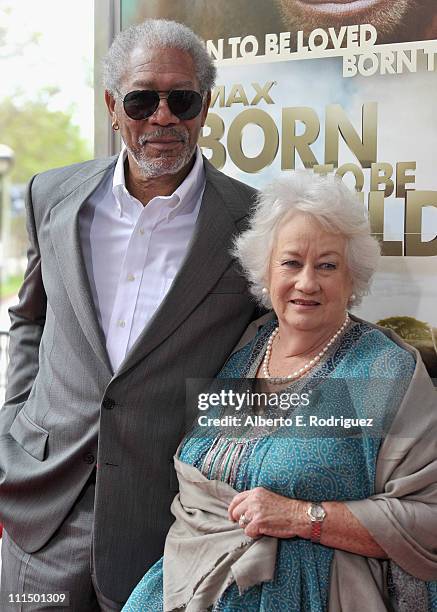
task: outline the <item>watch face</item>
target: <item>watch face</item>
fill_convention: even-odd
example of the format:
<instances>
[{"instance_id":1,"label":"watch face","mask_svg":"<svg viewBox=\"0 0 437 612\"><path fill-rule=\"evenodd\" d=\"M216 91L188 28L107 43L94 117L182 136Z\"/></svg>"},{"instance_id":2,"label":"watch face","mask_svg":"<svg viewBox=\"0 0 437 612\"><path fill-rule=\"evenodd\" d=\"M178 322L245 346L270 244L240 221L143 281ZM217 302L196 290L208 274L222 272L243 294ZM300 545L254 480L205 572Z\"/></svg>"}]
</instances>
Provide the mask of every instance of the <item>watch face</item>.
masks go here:
<instances>
[{"instance_id":1,"label":"watch face","mask_svg":"<svg viewBox=\"0 0 437 612\"><path fill-rule=\"evenodd\" d=\"M310 508L310 515L313 520L317 521L321 521L325 518L326 514L326 513L322 506L318 504L313 504Z\"/></svg>"}]
</instances>

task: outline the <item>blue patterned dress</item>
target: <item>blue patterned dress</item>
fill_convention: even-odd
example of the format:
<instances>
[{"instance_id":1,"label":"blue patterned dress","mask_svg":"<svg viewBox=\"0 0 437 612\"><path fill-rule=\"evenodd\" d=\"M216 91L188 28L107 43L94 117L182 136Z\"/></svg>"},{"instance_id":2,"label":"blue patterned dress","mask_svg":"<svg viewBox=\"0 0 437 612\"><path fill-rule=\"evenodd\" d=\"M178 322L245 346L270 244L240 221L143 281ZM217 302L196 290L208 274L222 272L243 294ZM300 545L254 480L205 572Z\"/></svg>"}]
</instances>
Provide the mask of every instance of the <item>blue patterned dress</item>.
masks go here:
<instances>
[{"instance_id":1,"label":"blue patterned dress","mask_svg":"<svg viewBox=\"0 0 437 612\"><path fill-rule=\"evenodd\" d=\"M371 435L359 428L310 431L293 425L279 435L257 435L238 441L228 438L212 427L201 433L196 429L187 436L181 447L179 459L196 467L209 479L223 479L239 492L261 486L284 496L311 501L340 501L366 499L374 493L376 461L383 434L390 425L391 419L409 384L415 366L413 357L377 330L362 322L351 322L341 339L326 358L302 380L300 392L309 391L318 399L308 410L313 414L315 403L318 416L345 415L364 417L371 415L374 420L374 429ZM219 601L212 607L213 612L322 612L327 610L331 567L334 550L299 538L279 539L274 581L254 586L240 596L235 583L228 587ZM220 379L253 377L264 355L267 341L277 322L273 321L263 327L252 341L229 359L219 375ZM124 608L123 612L161 612L163 608L162 558L146 574L134 590ZM437 610L436 583L429 583L429 610Z\"/></svg>"}]
</instances>

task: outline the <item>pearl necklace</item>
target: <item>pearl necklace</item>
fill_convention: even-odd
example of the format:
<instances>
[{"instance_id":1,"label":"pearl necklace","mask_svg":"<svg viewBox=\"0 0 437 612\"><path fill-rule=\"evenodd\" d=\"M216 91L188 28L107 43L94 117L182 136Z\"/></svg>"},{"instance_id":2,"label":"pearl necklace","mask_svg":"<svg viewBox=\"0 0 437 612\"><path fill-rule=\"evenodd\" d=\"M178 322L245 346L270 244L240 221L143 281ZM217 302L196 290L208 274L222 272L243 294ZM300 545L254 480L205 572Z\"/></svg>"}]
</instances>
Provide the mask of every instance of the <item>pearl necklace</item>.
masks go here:
<instances>
[{"instance_id":1,"label":"pearl necklace","mask_svg":"<svg viewBox=\"0 0 437 612\"><path fill-rule=\"evenodd\" d=\"M279 327L276 327L270 336L267 345L266 351L262 365L262 370L264 377L270 379L271 383L278 384L301 377L305 373L306 373L316 365L325 354L331 346L344 331L349 322L349 317L347 313L345 319L340 328L335 333L328 342L316 356L299 369L289 375L282 377L272 377L269 372L268 368L271 355L273 341L279 331Z\"/></svg>"}]
</instances>

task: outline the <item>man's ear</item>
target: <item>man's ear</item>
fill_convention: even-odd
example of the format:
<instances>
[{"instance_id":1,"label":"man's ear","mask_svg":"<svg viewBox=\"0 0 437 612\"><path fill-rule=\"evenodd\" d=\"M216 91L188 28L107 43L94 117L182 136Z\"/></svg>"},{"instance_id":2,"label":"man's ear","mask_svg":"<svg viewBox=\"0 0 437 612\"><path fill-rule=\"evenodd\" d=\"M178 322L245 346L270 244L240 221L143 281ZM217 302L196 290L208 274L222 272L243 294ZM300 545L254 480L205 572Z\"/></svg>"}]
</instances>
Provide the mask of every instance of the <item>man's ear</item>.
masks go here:
<instances>
[{"instance_id":1,"label":"man's ear","mask_svg":"<svg viewBox=\"0 0 437 612\"><path fill-rule=\"evenodd\" d=\"M109 112L111 118L114 118L115 112L115 104L116 102L114 98L111 93L107 90L106 89L104 94L105 100L105 102Z\"/></svg>"}]
</instances>

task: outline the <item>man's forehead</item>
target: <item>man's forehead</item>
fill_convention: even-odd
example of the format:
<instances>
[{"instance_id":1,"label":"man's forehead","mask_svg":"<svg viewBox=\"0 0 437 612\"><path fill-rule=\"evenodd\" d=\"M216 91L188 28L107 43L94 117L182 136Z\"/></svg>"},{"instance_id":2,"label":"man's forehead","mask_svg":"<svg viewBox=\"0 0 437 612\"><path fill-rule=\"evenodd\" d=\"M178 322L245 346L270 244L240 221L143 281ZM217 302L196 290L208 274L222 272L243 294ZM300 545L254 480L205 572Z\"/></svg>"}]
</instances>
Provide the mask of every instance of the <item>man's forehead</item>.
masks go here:
<instances>
[{"instance_id":1,"label":"man's forehead","mask_svg":"<svg viewBox=\"0 0 437 612\"><path fill-rule=\"evenodd\" d=\"M151 48L137 47L131 52L129 64L126 69L123 81L130 86L161 89L172 88L196 88L198 83L193 59L188 52L180 49L166 48Z\"/></svg>"},{"instance_id":2,"label":"man's forehead","mask_svg":"<svg viewBox=\"0 0 437 612\"><path fill-rule=\"evenodd\" d=\"M130 60L128 68L131 71L159 71L183 73L191 77L195 77L195 67L194 62L191 56L188 52L181 49L169 48L153 48L135 47L130 54Z\"/></svg>"}]
</instances>

